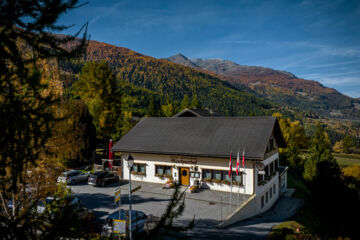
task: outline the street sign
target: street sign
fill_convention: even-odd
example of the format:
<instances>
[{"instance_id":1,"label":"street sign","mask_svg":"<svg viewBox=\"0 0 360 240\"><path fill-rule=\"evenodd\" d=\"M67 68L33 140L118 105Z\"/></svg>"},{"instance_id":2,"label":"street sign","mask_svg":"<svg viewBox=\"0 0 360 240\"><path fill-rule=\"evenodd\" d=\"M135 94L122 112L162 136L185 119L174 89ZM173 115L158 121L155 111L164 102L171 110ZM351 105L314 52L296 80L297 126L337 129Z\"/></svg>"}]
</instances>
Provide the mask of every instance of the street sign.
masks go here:
<instances>
[{"instance_id":1,"label":"street sign","mask_svg":"<svg viewBox=\"0 0 360 240\"><path fill-rule=\"evenodd\" d=\"M119 201L120 201L121 197L121 189L117 189L115 192L115 203Z\"/></svg>"},{"instance_id":2,"label":"street sign","mask_svg":"<svg viewBox=\"0 0 360 240\"><path fill-rule=\"evenodd\" d=\"M258 174L263 175L265 175L265 171L258 171Z\"/></svg>"},{"instance_id":3,"label":"street sign","mask_svg":"<svg viewBox=\"0 0 360 240\"><path fill-rule=\"evenodd\" d=\"M133 193L141 189L141 185L131 190L131 193Z\"/></svg>"},{"instance_id":4,"label":"street sign","mask_svg":"<svg viewBox=\"0 0 360 240\"><path fill-rule=\"evenodd\" d=\"M114 219L114 233L119 234L126 234L126 220L122 220Z\"/></svg>"}]
</instances>

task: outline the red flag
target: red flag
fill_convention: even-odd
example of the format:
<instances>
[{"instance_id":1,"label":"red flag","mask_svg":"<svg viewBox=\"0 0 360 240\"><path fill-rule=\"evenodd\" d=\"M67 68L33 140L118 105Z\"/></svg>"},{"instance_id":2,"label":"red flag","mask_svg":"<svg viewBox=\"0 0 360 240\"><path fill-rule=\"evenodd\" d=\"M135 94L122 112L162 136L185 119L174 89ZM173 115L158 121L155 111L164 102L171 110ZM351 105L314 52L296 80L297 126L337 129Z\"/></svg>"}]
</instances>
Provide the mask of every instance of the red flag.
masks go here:
<instances>
[{"instance_id":1,"label":"red flag","mask_svg":"<svg viewBox=\"0 0 360 240\"><path fill-rule=\"evenodd\" d=\"M232 152L230 153L229 166L229 171L228 176L231 177L232 175Z\"/></svg>"},{"instance_id":2,"label":"red flag","mask_svg":"<svg viewBox=\"0 0 360 240\"><path fill-rule=\"evenodd\" d=\"M114 158L113 153L111 150L112 146L112 139L110 139L109 144L109 160L112 160ZM111 161L108 161L109 165L110 170L112 168Z\"/></svg>"},{"instance_id":3,"label":"red flag","mask_svg":"<svg viewBox=\"0 0 360 240\"><path fill-rule=\"evenodd\" d=\"M239 175L239 170L240 160L239 153L238 151L237 156L236 171L236 175Z\"/></svg>"},{"instance_id":4,"label":"red flag","mask_svg":"<svg viewBox=\"0 0 360 240\"><path fill-rule=\"evenodd\" d=\"M244 168L245 166L245 150L243 150L242 164Z\"/></svg>"}]
</instances>

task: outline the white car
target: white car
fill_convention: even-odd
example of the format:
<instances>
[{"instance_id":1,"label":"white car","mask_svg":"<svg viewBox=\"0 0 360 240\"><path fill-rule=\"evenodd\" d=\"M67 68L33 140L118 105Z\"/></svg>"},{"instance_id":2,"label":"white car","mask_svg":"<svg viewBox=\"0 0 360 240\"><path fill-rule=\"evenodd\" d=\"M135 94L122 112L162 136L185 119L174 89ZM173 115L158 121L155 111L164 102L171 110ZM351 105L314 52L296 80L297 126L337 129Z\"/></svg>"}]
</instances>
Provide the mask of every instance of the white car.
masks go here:
<instances>
[{"instance_id":1,"label":"white car","mask_svg":"<svg viewBox=\"0 0 360 240\"><path fill-rule=\"evenodd\" d=\"M46 207L45 203L46 204L49 204L53 202L54 201L54 197L47 197L44 201L40 201L37 207L37 212L41 214L42 213L45 211ZM78 203L79 203L79 199L75 196L72 201L71 204L74 205Z\"/></svg>"},{"instance_id":2,"label":"white car","mask_svg":"<svg viewBox=\"0 0 360 240\"><path fill-rule=\"evenodd\" d=\"M63 173L58 177L57 181L58 183L62 182L63 183L72 184L76 183L83 182L87 181L90 174L88 172L86 173L75 170L70 170L72 171L67 171Z\"/></svg>"}]
</instances>

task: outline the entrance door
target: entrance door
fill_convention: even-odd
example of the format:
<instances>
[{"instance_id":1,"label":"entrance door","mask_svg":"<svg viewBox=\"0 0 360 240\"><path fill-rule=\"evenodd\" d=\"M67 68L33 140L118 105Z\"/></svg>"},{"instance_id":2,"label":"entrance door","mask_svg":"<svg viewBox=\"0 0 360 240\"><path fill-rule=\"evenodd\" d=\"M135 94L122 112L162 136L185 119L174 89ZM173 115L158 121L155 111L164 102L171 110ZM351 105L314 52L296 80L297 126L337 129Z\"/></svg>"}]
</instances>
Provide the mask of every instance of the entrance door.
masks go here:
<instances>
[{"instance_id":1,"label":"entrance door","mask_svg":"<svg viewBox=\"0 0 360 240\"><path fill-rule=\"evenodd\" d=\"M189 185L190 183L190 179L189 168L180 168L180 181L182 185Z\"/></svg>"}]
</instances>

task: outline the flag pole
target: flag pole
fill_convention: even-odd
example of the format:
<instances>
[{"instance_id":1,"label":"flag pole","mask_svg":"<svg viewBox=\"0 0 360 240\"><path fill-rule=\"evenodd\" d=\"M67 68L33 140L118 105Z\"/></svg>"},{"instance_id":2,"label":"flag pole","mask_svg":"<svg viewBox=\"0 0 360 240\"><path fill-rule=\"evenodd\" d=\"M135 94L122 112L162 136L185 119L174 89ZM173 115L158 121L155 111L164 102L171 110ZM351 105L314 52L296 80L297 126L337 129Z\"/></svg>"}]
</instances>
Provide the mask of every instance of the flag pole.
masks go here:
<instances>
[{"instance_id":1,"label":"flag pole","mask_svg":"<svg viewBox=\"0 0 360 240\"><path fill-rule=\"evenodd\" d=\"M245 204L246 196L246 183L245 185L246 181L246 177L245 166L245 149L243 149L243 168L244 168L243 170L244 174L243 172L244 176L244 202Z\"/></svg>"},{"instance_id":2,"label":"flag pole","mask_svg":"<svg viewBox=\"0 0 360 240\"><path fill-rule=\"evenodd\" d=\"M230 192L230 215L232 211L232 151L231 149L229 164L229 174L228 174L230 178L231 187Z\"/></svg>"},{"instance_id":3,"label":"flag pole","mask_svg":"<svg viewBox=\"0 0 360 240\"><path fill-rule=\"evenodd\" d=\"M230 198L230 215L232 211L232 172L231 175L231 185Z\"/></svg>"},{"instance_id":4,"label":"flag pole","mask_svg":"<svg viewBox=\"0 0 360 240\"><path fill-rule=\"evenodd\" d=\"M238 177L239 174L240 166L239 160L240 162L239 155L239 151L238 149L237 158L237 162L236 169L237 167L236 171ZM240 205L240 184L237 184L238 190L238 208Z\"/></svg>"}]
</instances>

